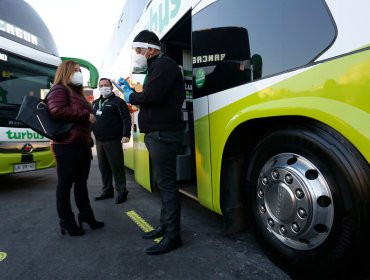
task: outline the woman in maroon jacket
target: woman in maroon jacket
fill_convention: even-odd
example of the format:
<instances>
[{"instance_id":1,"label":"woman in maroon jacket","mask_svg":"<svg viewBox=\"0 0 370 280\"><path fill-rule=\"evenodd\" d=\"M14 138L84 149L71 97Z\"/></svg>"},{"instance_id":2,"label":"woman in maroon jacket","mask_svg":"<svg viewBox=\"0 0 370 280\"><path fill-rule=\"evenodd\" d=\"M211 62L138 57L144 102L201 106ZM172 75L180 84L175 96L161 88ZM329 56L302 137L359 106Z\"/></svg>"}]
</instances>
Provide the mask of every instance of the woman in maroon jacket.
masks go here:
<instances>
[{"instance_id":1,"label":"woman in maroon jacket","mask_svg":"<svg viewBox=\"0 0 370 280\"><path fill-rule=\"evenodd\" d=\"M62 235L66 231L72 236L84 235L84 231L82 227L83 222L87 223L93 229L104 227L104 223L96 221L89 201L87 185L87 180L89 175L91 160L91 148L93 141L91 137L90 126L96 120L94 116L90 105L83 95L83 80L80 65L72 61L64 61L59 66L56 72L52 91L47 98L47 104L49 112L54 119L69 121L75 122L73 128L66 134L56 141L52 141L52 148L57 164L57 169L58 181L56 193L57 207L58 215L60 219L60 226ZM70 193L74 182L74 195L76 204L79 211L78 220L80 226L77 226L74 215L72 211L70 199Z\"/></svg>"}]
</instances>

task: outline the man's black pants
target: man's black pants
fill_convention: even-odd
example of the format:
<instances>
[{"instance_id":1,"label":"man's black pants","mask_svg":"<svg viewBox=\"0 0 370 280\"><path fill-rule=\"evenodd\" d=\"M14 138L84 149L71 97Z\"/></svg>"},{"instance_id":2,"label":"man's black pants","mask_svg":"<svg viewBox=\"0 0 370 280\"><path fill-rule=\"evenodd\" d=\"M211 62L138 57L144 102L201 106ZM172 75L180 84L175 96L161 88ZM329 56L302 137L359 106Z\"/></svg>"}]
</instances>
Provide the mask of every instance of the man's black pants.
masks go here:
<instances>
[{"instance_id":1,"label":"man's black pants","mask_svg":"<svg viewBox=\"0 0 370 280\"><path fill-rule=\"evenodd\" d=\"M93 213L88 196L87 181L89 174L91 162L91 148L87 146L75 144L53 144L53 147L52 147L57 164L57 170L58 180L56 194L57 206L57 210L61 223L68 224L75 223L75 218L71 206L70 197L71 189L74 182L74 196L76 205L81 215L87 217L91 217Z\"/></svg>"},{"instance_id":2,"label":"man's black pants","mask_svg":"<svg viewBox=\"0 0 370 280\"><path fill-rule=\"evenodd\" d=\"M172 239L177 239L180 235L181 201L179 191L179 185L176 179L176 157L181 151L183 136L183 131L154 131L146 134L144 140L149 153L152 168L155 181L160 193L162 204L160 219L160 224L165 230L165 237Z\"/></svg>"},{"instance_id":3,"label":"man's black pants","mask_svg":"<svg viewBox=\"0 0 370 280\"><path fill-rule=\"evenodd\" d=\"M117 196L127 191L126 185L126 181L123 150L122 146L121 139L106 141L100 141L96 139L96 144L97 154L100 172L101 172L103 185L102 192L106 194L113 194L114 189L113 188L112 175L114 179Z\"/></svg>"}]
</instances>

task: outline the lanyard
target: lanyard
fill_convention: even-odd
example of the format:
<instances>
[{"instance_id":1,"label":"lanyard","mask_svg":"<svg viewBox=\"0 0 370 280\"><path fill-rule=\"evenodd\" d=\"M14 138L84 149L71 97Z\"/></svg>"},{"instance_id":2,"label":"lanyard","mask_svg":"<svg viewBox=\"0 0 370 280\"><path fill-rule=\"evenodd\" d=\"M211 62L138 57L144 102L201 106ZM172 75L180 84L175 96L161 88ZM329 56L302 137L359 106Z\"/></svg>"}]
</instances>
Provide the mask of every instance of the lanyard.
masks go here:
<instances>
[{"instance_id":1,"label":"lanyard","mask_svg":"<svg viewBox=\"0 0 370 280\"><path fill-rule=\"evenodd\" d=\"M108 100L107 98L102 104L101 101L102 101L100 98L99 103L99 110L101 110L104 106L104 105Z\"/></svg>"},{"instance_id":2,"label":"lanyard","mask_svg":"<svg viewBox=\"0 0 370 280\"><path fill-rule=\"evenodd\" d=\"M143 84L143 88L145 86L147 82L147 78L148 70L146 70L144 79Z\"/></svg>"}]
</instances>

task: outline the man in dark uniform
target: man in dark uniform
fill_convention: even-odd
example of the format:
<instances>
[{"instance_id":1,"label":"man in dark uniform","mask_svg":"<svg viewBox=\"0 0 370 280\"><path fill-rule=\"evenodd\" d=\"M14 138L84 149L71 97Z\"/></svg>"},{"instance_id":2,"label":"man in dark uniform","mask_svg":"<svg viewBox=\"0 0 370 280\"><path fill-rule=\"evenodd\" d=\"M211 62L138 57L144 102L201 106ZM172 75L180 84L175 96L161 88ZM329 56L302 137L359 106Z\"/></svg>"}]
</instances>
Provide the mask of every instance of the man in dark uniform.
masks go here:
<instances>
[{"instance_id":1,"label":"man in dark uniform","mask_svg":"<svg viewBox=\"0 0 370 280\"><path fill-rule=\"evenodd\" d=\"M137 71L147 72L142 93L135 93L127 83L124 87L124 95L126 102L140 106L138 119L140 132L145 133L144 141L148 150L155 181L160 193L162 204L160 219L160 226L152 231L143 234L143 238L148 239L163 238L158 244L146 249L146 254L162 254L177 248L181 246L180 225L181 207L179 187L176 177L176 157L181 151L183 136L183 124L181 110L185 95L183 76L179 67L175 61L160 51L160 42L155 33L145 30L137 35L133 41L133 47L135 54L133 69Z\"/></svg>"},{"instance_id":2,"label":"man in dark uniform","mask_svg":"<svg viewBox=\"0 0 370 280\"><path fill-rule=\"evenodd\" d=\"M103 184L102 194L94 198L98 200L114 197L114 191L112 181L112 174L115 182L116 195L115 204L126 202L128 192L126 186L126 179L124 165L124 160L122 144L130 141L131 121L131 117L126 102L117 96L112 92L113 88L112 81L106 78L101 78L99 82L99 88L101 95L98 99L93 102L93 111L97 120L92 127L96 140L96 146L100 172L101 172Z\"/></svg>"}]
</instances>

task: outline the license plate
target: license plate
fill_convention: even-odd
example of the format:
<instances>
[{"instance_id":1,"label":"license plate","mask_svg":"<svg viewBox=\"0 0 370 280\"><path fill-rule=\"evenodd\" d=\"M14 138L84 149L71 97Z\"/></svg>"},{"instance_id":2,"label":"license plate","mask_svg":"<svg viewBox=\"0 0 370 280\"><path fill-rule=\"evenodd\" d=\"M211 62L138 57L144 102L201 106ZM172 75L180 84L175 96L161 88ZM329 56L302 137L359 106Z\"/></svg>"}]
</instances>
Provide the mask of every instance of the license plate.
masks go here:
<instances>
[{"instance_id":1,"label":"license plate","mask_svg":"<svg viewBox=\"0 0 370 280\"><path fill-rule=\"evenodd\" d=\"M15 164L13 165L13 169L14 173L20 172L31 171L36 169L36 164L34 163L25 163L21 164Z\"/></svg>"}]
</instances>

